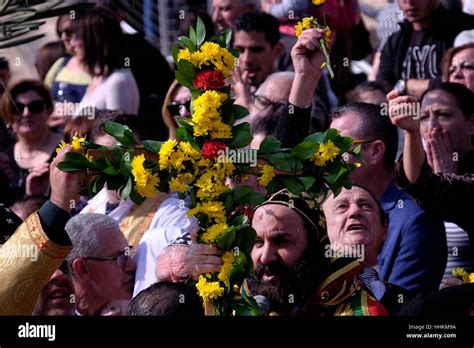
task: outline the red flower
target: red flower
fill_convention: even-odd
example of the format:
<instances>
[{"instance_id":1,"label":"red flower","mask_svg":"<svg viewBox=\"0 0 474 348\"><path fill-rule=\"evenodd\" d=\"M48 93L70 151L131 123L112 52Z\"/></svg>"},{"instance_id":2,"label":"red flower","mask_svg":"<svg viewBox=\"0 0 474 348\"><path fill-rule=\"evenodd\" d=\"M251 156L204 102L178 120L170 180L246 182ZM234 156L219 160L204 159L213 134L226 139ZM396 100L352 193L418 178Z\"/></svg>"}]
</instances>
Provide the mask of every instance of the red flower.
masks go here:
<instances>
[{"instance_id":1,"label":"red flower","mask_svg":"<svg viewBox=\"0 0 474 348\"><path fill-rule=\"evenodd\" d=\"M221 151L225 151L226 145L222 142L214 140L209 140L204 143L202 150L202 154L208 159L214 159L218 157Z\"/></svg>"},{"instance_id":2,"label":"red flower","mask_svg":"<svg viewBox=\"0 0 474 348\"><path fill-rule=\"evenodd\" d=\"M205 70L198 73L195 78L193 82L194 86L198 89L205 91L209 89L219 89L225 86L225 81L224 75L220 72L216 70Z\"/></svg>"}]
</instances>

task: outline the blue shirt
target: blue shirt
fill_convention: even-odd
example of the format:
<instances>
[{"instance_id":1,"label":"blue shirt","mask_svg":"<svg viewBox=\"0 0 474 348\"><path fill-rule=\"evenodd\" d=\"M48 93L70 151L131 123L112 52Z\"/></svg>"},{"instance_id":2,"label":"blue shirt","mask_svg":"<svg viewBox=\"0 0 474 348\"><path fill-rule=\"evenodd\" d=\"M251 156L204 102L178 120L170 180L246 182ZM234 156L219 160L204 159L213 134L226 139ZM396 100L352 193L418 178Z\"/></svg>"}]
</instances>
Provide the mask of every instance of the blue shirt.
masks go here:
<instances>
[{"instance_id":1,"label":"blue shirt","mask_svg":"<svg viewBox=\"0 0 474 348\"><path fill-rule=\"evenodd\" d=\"M382 207L389 216L388 234L378 258L382 278L388 282L415 293L422 291L438 290L445 270L447 259L447 247L445 230L441 220L430 215L416 204L412 197L398 188L392 181L380 200Z\"/></svg>"}]
</instances>

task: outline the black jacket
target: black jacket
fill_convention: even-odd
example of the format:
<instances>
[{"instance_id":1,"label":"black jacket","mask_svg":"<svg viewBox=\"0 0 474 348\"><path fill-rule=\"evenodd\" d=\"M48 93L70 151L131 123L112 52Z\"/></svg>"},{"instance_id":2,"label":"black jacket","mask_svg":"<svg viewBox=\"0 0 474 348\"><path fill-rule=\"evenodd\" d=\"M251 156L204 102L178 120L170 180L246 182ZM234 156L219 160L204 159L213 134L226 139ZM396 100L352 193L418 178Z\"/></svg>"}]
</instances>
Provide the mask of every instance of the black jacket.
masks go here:
<instances>
[{"instance_id":1,"label":"black jacket","mask_svg":"<svg viewBox=\"0 0 474 348\"><path fill-rule=\"evenodd\" d=\"M385 80L393 85L400 79L440 79L441 74L440 67L441 60L446 50L452 47L455 38L462 31L474 28L474 17L459 11L450 11L440 5L433 15L433 24L431 28L426 30L419 34L418 42L414 46L410 48L412 41L414 31L411 23L406 20L400 24L401 30L391 35L382 49L380 65L376 80ZM413 56L417 56L422 67L418 69L414 61L408 73L409 66L403 65L408 52ZM414 76L414 72L419 72L419 76ZM427 48L425 45L432 46Z\"/></svg>"}]
</instances>

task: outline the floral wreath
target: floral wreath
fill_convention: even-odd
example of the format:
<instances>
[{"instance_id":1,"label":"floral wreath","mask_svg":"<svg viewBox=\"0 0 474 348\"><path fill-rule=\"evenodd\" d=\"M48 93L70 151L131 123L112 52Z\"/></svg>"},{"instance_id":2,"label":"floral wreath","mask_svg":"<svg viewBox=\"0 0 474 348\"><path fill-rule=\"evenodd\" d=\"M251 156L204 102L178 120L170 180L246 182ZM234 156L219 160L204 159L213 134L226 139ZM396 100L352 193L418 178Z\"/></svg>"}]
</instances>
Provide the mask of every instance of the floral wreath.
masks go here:
<instances>
[{"instance_id":1,"label":"floral wreath","mask_svg":"<svg viewBox=\"0 0 474 348\"><path fill-rule=\"evenodd\" d=\"M234 124L248 114L246 109L233 103L229 83L240 52L228 49L232 33L230 29L221 36L205 40L206 34L203 22L198 17L196 29L191 27L189 37L179 37L181 48L174 47L173 56L177 67L175 75L179 83L189 88L192 94L191 119L180 119L176 140L161 142L150 140L138 142L129 127L113 122L107 122L104 129L120 143L110 147L100 146L81 138L73 137L73 145L76 152L66 153L66 160L57 166L64 171L87 171L94 178L82 193L92 195L98 192L107 184L107 188L118 191L122 199L130 199L138 204L160 192L174 192L188 204L188 216L197 218L199 229L197 242L219 247L223 252L222 256L223 266L219 272L200 275L195 285L207 314L222 315L260 315L256 301L239 290L244 279L250 275L253 267L250 255L256 234L249 221L245 208L260 204L265 200L265 196L254 191L251 186L240 184L250 175L257 175L259 184L270 194L286 187L294 195L306 194L316 199L330 190L337 195L344 187L351 188L349 176L359 164L346 162L349 153L360 159L360 145L351 151L353 139L341 136L336 129L310 135L292 149L282 148L279 140L271 135L264 139L258 150L246 149L252 139L249 123ZM228 155L239 151L254 151L258 160L254 163L237 162ZM231 179L237 184L231 189L225 182Z\"/></svg>"}]
</instances>

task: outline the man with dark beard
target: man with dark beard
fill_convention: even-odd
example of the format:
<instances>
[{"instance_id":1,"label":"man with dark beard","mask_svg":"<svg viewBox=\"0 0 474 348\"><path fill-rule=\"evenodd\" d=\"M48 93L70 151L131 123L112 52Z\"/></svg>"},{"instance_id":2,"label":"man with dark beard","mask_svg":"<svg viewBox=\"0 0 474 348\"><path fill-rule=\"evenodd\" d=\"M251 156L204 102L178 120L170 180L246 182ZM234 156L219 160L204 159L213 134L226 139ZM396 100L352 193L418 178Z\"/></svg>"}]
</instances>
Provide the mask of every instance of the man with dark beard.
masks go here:
<instances>
[{"instance_id":1,"label":"man with dark beard","mask_svg":"<svg viewBox=\"0 0 474 348\"><path fill-rule=\"evenodd\" d=\"M242 291L254 296L258 295L265 296L269 302L269 315L287 315L291 314L318 315L388 315L387 311L366 289L357 276L364 270L356 259L346 258L332 259L324 255L329 246L323 213L314 198L304 193L297 197L286 190L280 190L256 208L252 221L252 226L257 234L251 254L254 267L251 277L244 282ZM218 272L222 264L220 256L222 253L218 248L198 243L192 243L187 259L188 273L195 277L203 273Z\"/></svg>"}]
</instances>

